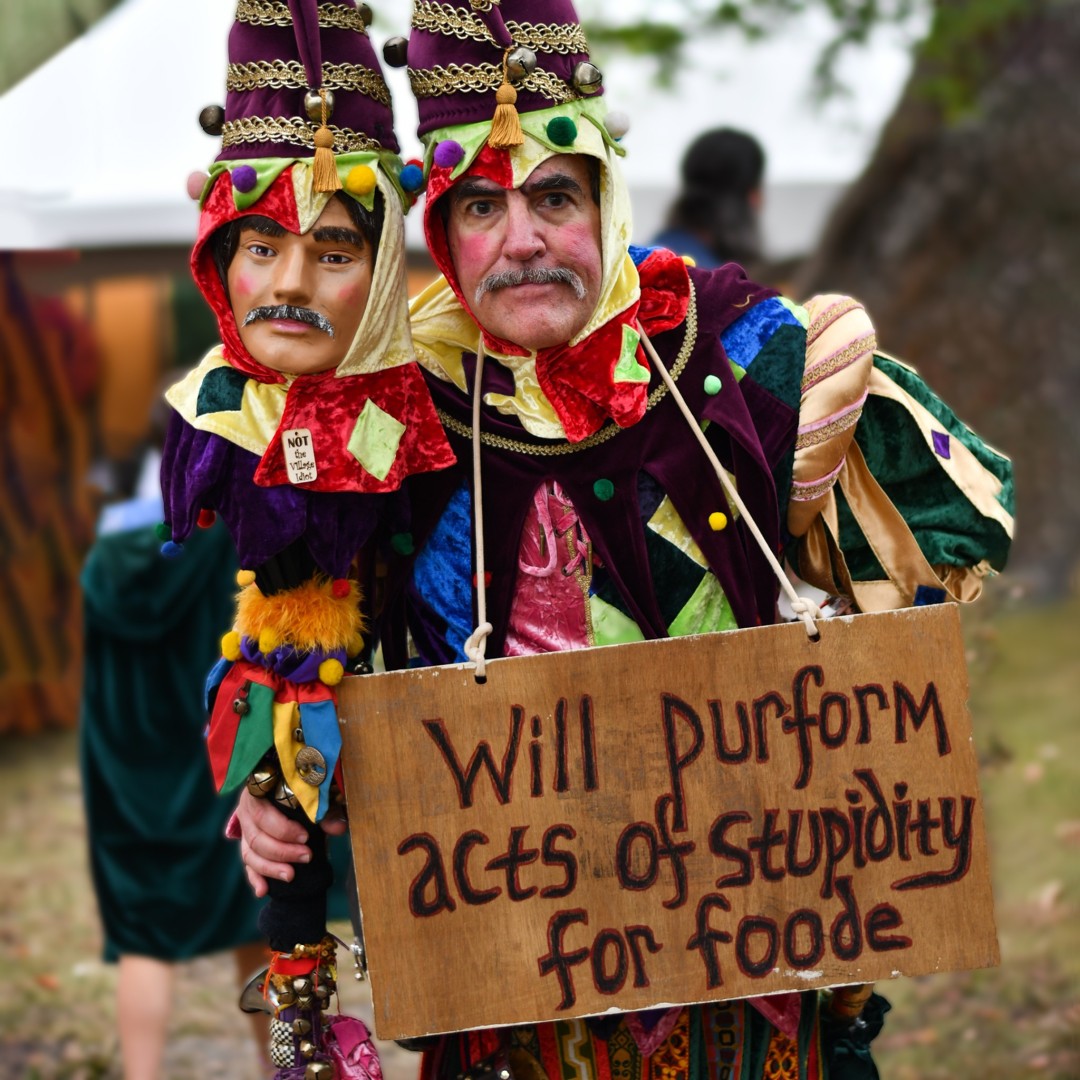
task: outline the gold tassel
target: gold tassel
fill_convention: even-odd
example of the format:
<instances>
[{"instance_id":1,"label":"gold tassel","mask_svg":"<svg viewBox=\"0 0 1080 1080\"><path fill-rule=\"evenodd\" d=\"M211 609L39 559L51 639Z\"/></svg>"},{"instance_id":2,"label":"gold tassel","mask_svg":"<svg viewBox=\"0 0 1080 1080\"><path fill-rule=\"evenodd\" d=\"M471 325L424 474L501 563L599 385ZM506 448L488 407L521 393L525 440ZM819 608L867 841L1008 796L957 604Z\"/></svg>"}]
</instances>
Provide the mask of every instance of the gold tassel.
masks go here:
<instances>
[{"instance_id":1,"label":"gold tassel","mask_svg":"<svg viewBox=\"0 0 1080 1080\"><path fill-rule=\"evenodd\" d=\"M317 130L314 137L315 151L312 169L312 186L314 192L334 192L341 189L342 185L338 173L333 148L334 136L328 125L328 110L325 90L319 90L322 101L321 125Z\"/></svg>"},{"instance_id":2,"label":"gold tassel","mask_svg":"<svg viewBox=\"0 0 1080 1080\"><path fill-rule=\"evenodd\" d=\"M516 108L517 93L507 76L507 56L510 50L506 49L503 59L503 80L496 93L497 104L487 144L494 149L505 149L522 145L524 138Z\"/></svg>"}]
</instances>

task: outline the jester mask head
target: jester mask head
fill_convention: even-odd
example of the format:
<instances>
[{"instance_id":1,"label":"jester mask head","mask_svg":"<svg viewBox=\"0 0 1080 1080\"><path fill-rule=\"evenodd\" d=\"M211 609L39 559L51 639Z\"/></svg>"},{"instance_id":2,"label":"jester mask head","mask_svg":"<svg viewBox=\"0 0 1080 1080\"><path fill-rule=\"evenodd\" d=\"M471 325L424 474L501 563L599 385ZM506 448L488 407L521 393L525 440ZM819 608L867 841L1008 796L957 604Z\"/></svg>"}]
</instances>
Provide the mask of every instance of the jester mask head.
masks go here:
<instances>
[{"instance_id":1,"label":"jester mask head","mask_svg":"<svg viewBox=\"0 0 1080 1080\"><path fill-rule=\"evenodd\" d=\"M248 376L268 383L333 369L341 377L401 364L412 358L405 308L403 213L409 203L398 182L401 169L387 90L365 26L365 13L352 2L290 1L269 6L240 2L229 41L228 98L219 126L223 147L200 193L202 216L191 263L195 279L216 314L227 361Z\"/></svg>"}]
</instances>

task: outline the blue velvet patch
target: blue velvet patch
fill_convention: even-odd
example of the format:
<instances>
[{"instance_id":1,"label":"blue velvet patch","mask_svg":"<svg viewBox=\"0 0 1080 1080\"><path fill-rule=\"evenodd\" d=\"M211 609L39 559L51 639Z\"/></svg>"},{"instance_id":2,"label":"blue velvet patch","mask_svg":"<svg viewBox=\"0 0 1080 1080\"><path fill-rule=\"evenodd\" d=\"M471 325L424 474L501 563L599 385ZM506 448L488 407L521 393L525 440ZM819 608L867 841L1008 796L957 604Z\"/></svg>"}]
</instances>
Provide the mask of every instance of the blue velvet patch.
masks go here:
<instances>
[{"instance_id":1,"label":"blue velvet patch","mask_svg":"<svg viewBox=\"0 0 1080 1080\"><path fill-rule=\"evenodd\" d=\"M634 245L628 246L628 252L635 266L638 267L657 249L654 247L649 247Z\"/></svg>"},{"instance_id":2,"label":"blue velvet patch","mask_svg":"<svg viewBox=\"0 0 1080 1080\"><path fill-rule=\"evenodd\" d=\"M745 370L749 370L753 362L776 331L783 326L790 325L801 328L801 324L792 312L778 298L772 297L758 303L726 329L721 335L721 341L728 357Z\"/></svg>"},{"instance_id":3,"label":"blue velvet patch","mask_svg":"<svg viewBox=\"0 0 1080 1080\"><path fill-rule=\"evenodd\" d=\"M327 777L320 785L316 821L320 821L329 808L329 798L330 782L341 751L342 742L338 717L335 705L331 699L315 702L301 703L299 708L305 743L321 752L326 763Z\"/></svg>"},{"instance_id":4,"label":"blue velvet patch","mask_svg":"<svg viewBox=\"0 0 1080 1080\"><path fill-rule=\"evenodd\" d=\"M204 707L207 713L211 712L217 690L234 663L224 657L220 657L208 674L204 686Z\"/></svg>"},{"instance_id":5,"label":"blue velvet patch","mask_svg":"<svg viewBox=\"0 0 1080 1080\"><path fill-rule=\"evenodd\" d=\"M472 602L471 501L467 487L463 484L450 500L440 520L415 561L413 579L417 592L446 624L446 641L453 647L456 661L465 661L464 642L474 628Z\"/></svg>"},{"instance_id":6,"label":"blue velvet patch","mask_svg":"<svg viewBox=\"0 0 1080 1080\"><path fill-rule=\"evenodd\" d=\"M946 596L946 591L942 588L921 585L916 588L913 600L913 606L930 606L939 604L945 602Z\"/></svg>"}]
</instances>

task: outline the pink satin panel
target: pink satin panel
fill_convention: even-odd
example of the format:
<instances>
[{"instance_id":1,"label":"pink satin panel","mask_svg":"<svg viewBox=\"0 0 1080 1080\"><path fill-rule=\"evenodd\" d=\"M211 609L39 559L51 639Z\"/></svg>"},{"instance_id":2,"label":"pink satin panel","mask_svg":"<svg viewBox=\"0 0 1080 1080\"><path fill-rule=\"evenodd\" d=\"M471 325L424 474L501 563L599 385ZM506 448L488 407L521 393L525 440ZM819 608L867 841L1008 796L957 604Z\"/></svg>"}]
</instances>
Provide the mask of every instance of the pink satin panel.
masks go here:
<instances>
[{"instance_id":1,"label":"pink satin panel","mask_svg":"<svg viewBox=\"0 0 1080 1080\"><path fill-rule=\"evenodd\" d=\"M504 653L509 656L584 648L590 644L586 597L591 570L588 537L569 500L557 484L546 484L538 488L525 523L519 548L519 570Z\"/></svg>"}]
</instances>

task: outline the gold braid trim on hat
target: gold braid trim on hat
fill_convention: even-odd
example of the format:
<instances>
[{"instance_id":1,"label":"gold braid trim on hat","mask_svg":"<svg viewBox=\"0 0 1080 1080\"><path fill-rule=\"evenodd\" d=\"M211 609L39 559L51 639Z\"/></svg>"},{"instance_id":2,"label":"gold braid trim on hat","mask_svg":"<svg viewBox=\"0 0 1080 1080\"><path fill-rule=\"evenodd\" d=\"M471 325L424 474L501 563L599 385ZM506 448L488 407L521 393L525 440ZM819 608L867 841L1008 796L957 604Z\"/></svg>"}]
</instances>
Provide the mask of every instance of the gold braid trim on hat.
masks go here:
<instances>
[{"instance_id":1,"label":"gold braid trim on hat","mask_svg":"<svg viewBox=\"0 0 1080 1080\"><path fill-rule=\"evenodd\" d=\"M251 25L264 26L292 26L292 16L287 4L278 0L239 0L236 13L237 21ZM342 4L319 4L318 9L318 23L320 27L353 30L366 34L366 26L358 9Z\"/></svg>"},{"instance_id":2,"label":"gold braid trim on hat","mask_svg":"<svg viewBox=\"0 0 1080 1080\"><path fill-rule=\"evenodd\" d=\"M440 3L435 0L417 0L412 21L413 28L465 40L469 39L496 44L493 34L482 20L449 4ZM584 32L579 24L544 24L520 23L508 20L505 25L515 44L540 52L551 52L567 54L589 52Z\"/></svg>"},{"instance_id":3,"label":"gold braid trim on hat","mask_svg":"<svg viewBox=\"0 0 1080 1080\"><path fill-rule=\"evenodd\" d=\"M480 444L531 456L560 456L591 448L607 442L625 429L612 422L579 442L557 441L541 443L531 443L483 431L479 432ZM697 343L698 321L695 289L691 281L687 311L683 324L684 337L677 355L669 370L673 380L677 380L682 373ZM473 437L472 425L457 420L441 409L436 408L440 421L446 429L468 439ZM652 410L668 393L668 386L663 381L647 396L646 411Z\"/></svg>"},{"instance_id":4,"label":"gold braid trim on hat","mask_svg":"<svg viewBox=\"0 0 1080 1080\"><path fill-rule=\"evenodd\" d=\"M503 81L502 65L486 63L477 65L470 64L462 65L453 64L423 69L409 68L409 77L412 90L417 99L436 97L458 91L496 91ZM552 73L538 69L514 83L516 89L536 92L560 105L578 99L578 94L560 78Z\"/></svg>"},{"instance_id":5,"label":"gold braid trim on hat","mask_svg":"<svg viewBox=\"0 0 1080 1080\"><path fill-rule=\"evenodd\" d=\"M227 91L248 91L264 88L306 89L308 85L305 69L299 61L254 61L241 64L229 64L227 70ZM332 90L342 90L358 92L390 108L391 103L390 93L381 75L362 65L323 63L323 87Z\"/></svg>"},{"instance_id":6,"label":"gold braid trim on hat","mask_svg":"<svg viewBox=\"0 0 1080 1080\"><path fill-rule=\"evenodd\" d=\"M225 122L222 131L222 148L248 143L285 141L302 145L308 148L315 148L314 131L310 123L300 118L249 117ZM381 150L381 144L363 133L333 125L328 126L335 139L332 149L335 154L363 151Z\"/></svg>"},{"instance_id":7,"label":"gold braid trim on hat","mask_svg":"<svg viewBox=\"0 0 1080 1080\"><path fill-rule=\"evenodd\" d=\"M471 6L475 11L489 11L494 6L499 6L501 0L470 0Z\"/></svg>"}]
</instances>

